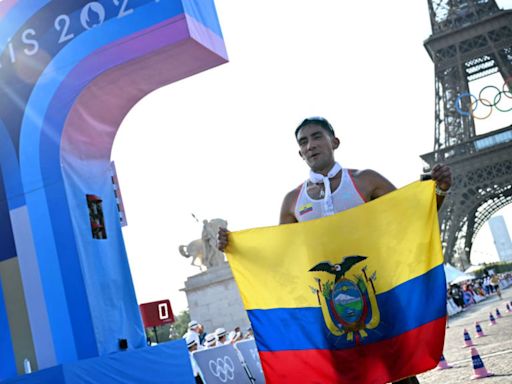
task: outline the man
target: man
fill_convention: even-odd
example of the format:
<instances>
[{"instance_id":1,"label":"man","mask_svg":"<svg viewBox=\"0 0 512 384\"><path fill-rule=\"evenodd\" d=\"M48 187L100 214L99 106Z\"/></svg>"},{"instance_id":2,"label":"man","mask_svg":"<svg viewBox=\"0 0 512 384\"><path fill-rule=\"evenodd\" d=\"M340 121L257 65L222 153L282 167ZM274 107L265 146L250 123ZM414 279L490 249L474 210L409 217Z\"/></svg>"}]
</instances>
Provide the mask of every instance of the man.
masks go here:
<instances>
[{"instance_id":1,"label":"man","mask_svg":"<svg viewBox=\"0 0 512 384\"><path fill-rule=\"evenodd\" d=\"M498 295L500 300L502 299L499 283L500 280L497 274L495 274L491 277L490 281L490 285L491 284L494 290L497 294Z\"/></svg>"},{"instance_id":2,"label":"man","mask_svg":"<svg viewBox=\"0 0 512 384\"><path fill-rule=\"evenodd\" d=\"M464 303L461 290L459 285L457 284L453 284L451 288L451 295L456 305L462 309L464 308Z\"/></svg>"},{"instance_id":3,"label":"man","mask_svg":"<svg viewBox=\"0 0 512 384\"><path fill-rule=\"evenodd\" d=\"M234 330L234 335L231 339L231 343L234 343L243 339L243 334L240 327L238 325Z\"/></svg>"},{"instance_id":4,"label":"man","mask_svg":"<svg viewBox=\"0 0 512 384\"><path fill-rule=\"evenodd\" d=\"M349 209L382 196L397 189L388 180L378 173L372 170L353 170L343 169L335 162L334 151L339 147L340 141L335 135L332 127L328 121L319 117L304 120L294 132L299 146L299 154L310 168L310 180L288 193L285 197L281 208L280 224L292 223L314 219ZM432 170L432 179L436 180L438 209L451 185L451 172L447 166L437 165ZM325 177L331 172L329 178ZM342 197L346 192L347 196Z\"/></svg>"},{"instance_id":5,"label":"man","mask_svg":"<svg viewBox=\"0 0 512 384\"><path fill-rule=\"evenodd\" d=\"M187 344L187 346L189 353L189 357L191 362L193 373L195 381L196 384L202 384L203 382L201 378L197 364L193 358L192 353L198 350L199 346L196 337L192 334L185 334L184 338Z\"/></svg>"},{"instance_id":6,"label":"man","mask_svg":"<svg viewBox=\"0 0 512 384\"><path fill-rule=\"evenodd\" d=\"M202 324L198 324L196 331L198 333L199 337L199 345L203 345L204 343L205 338L207 334L204 329L204 327Z\"/></svg>"},{"instance_id":7,"label":"man","mask_svg":"<svg viewBox=\"0 0 512 384\"><path fill-rule=\"evenodd\" d=\"M246 330L246 332L244 336L244 339L253 339L254 337L252 327L248 327Z\"/></svg>"},{"instance_id":8,"label":"man","mask_svg":"<svg viewBox=\"0 0 512 384\"><path fill-rule=\"evenodd\" d=\"M188 330L183 337L183 338L187 339L189 336L195 340L197 345L200 350L201 348L200 335L201 325L195 320L191 320L188 324Z\"/></svg>"},{"instance_id":9,"label":"man","mask_svg":"<svg viewBox=\"0 0 512 384\"><path fill-rule=\"evenodd\" d=\"M216 346L217 341L216 337L214 333L210 333L206 335L204 346L207 350Z\"/></svg>"},{"instance_id":10,"label":"man","mask_svg":"<svg viewBox=\"0 0 512 384\"><path fill-rule=\"evenodd\" d=\"M298 187L288 193L283 200L280 216L280 224L287 224L311 220L331 215L357 206L378 198L396 189L392 183L378 173L372 170L366 170L344 169L335 161L334 152L340 145L340 141L336 136L330 123L322 117L312 117L304 120L295 131L295 135L299 148L299 154L310 168L310 178ZM437 165L432 169L431 178L436 181L437 205L438 209L451 185L451 171L447 166ZM228 230L223 228L219 232L219 249L224 250L228 242ZM400 380L399 384L418 383L416 378Z\"/></svg>"},{"instance_id":11,"label":"man","mask_svg":"<svg viewBox=\"0 0 512 384\"><path fill-rule=\"evenodd\" d=\"M215 345L222 345L229 344L229 342L227 340L227 333L225 329L223 328L217 328L215 331L215 335L217 339L217 344Z\"/></svg>"}]
</instances>

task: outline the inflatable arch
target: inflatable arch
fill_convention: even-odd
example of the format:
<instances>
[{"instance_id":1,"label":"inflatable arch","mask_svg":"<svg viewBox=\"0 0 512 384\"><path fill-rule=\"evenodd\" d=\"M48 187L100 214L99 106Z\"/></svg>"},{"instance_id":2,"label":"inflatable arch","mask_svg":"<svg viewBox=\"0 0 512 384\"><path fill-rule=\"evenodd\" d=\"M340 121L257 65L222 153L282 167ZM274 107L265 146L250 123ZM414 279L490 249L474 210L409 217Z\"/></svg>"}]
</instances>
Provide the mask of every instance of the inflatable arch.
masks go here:
<instances>
[{"instance_id":1,"label":"inflatable arch","mask_svg":"<svg viewBox=\"0 0 512 384\"><path fill-rule=\"evenodd\" d=\"M27 357L35 370L93 357L103 356L120 349L119 339L130 349L144 347L146 341L132 282L121 230L120 218L112 181L110 154L114 138L122 119L137 101L155 89L226 62L227 56L213 0L29 0L2 0L0 4L0 283L0 380L23 373L23 362Z\"/></svg>"}]
</instances>

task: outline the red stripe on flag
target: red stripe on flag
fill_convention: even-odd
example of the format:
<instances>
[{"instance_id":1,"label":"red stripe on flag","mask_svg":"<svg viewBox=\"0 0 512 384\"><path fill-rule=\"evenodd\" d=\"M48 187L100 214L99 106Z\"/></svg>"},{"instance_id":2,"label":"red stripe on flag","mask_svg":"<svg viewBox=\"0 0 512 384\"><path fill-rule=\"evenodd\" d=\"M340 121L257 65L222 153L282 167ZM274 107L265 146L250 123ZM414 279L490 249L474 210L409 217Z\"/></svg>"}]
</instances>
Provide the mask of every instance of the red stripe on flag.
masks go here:
<instances>
[{"instance_id":1,"label":"red stripe on flag","mask_svg":"<svg viewBox=\"0 0 512 384\"><path fill-rule=\"evenodd\" d=\"M260 352L260 357L263 367L267 384L299 383L304 384L324 384L328 383L347 384L365 384L384 383L394 381L433 369L438 364L443 349L446 318L442 317L398 336L384 341L343 350L297 350L266 352Z\"/></svg>"}]
</instances>

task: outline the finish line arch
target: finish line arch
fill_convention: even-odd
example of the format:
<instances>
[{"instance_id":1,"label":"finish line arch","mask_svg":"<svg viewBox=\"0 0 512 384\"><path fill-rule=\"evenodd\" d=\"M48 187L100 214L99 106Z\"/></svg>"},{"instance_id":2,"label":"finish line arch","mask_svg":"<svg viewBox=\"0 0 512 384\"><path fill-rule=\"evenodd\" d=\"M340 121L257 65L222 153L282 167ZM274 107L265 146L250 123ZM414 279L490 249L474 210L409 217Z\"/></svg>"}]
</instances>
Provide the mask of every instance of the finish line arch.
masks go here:
<instances>
[{"instance_id":1,"label":"finish line arch","mask_svg":"<svg viewBox=\"0 0 512 384\"><path fill-rule=\"evenodd\" d=\"M114 138L121 121L137 101L155 89L226 62L227 56L213 0L135 0L63 1L35 0L30 2L6 0L0 3L0 91L3 95L0 107L0 235L15 246L0 246L0 278L2 286L0 305L0 333L11 336L0 339L0 355L9 357L0 362L0 380L23 372L23 359L28 356L34 367L39 369L94 356L100 356L119 350L118 339L126 339L130 349L145 346L145 338L128 265L111 178L110 154ZM91 209L86 196L94 196L101 204L106 234L93 239L90 214Z\"/></svg>"}]
</instances>

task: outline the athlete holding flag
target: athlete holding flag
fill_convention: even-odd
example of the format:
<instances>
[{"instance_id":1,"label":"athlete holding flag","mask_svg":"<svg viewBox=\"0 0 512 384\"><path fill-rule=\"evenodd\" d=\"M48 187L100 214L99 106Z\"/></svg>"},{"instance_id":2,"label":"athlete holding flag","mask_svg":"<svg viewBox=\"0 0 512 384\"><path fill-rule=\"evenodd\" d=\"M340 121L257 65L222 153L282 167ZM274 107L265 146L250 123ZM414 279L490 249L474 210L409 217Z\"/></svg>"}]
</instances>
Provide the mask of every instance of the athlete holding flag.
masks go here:
<instances>
[{"instance_id":1,"label":"athlete holding flag","mask_svg":"<svg viewBox=\"0 0 512 384\"><path fill-rule=\"evenodd\" d=\"M311 220L331 215L357 206L378 198L396 189L394 185L380 174L372 170L359 170L342 168L340 164L335 161L334 152L340 145L340 141L336 136L331 124L323 117L311 117L304 120L295 130L295 135L299 148L299 154L310 168L310 176L308 180L288 193L284 198L281 209L279 224L288 224ZM440 207L452 183L451 170L447 165L437 165L432 168L431 177L436 183L437 207ZM218 245L219 250L224 251L229 241L229 231L225 228L219 228ZM419 383L416 377L412 377L401 380L395 384L412 384Z\"/></svg>"}]
</instances>

